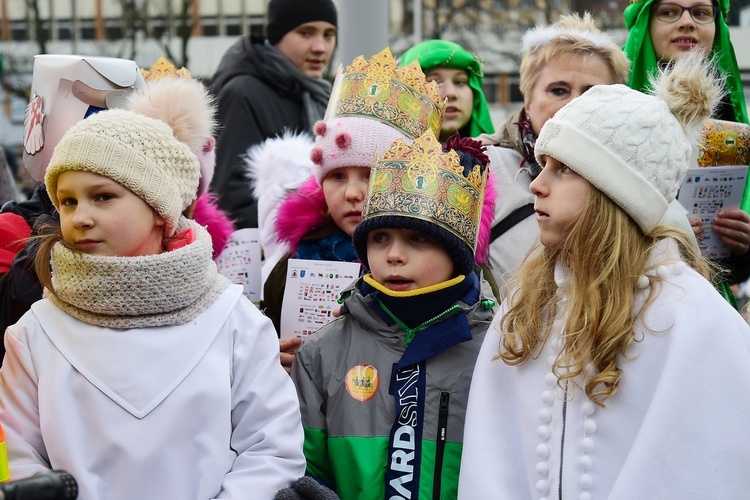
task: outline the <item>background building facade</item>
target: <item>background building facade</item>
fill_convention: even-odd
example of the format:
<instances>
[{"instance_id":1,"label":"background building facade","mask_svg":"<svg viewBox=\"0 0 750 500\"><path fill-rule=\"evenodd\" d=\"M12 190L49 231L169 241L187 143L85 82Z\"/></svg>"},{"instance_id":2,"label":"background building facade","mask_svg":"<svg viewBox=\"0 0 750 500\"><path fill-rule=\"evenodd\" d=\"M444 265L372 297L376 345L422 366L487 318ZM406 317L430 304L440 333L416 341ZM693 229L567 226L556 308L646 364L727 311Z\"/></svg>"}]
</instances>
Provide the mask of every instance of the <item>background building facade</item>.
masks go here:
<instances>
[{"instance_id":1,"label":"background building facade","mask_svg":"<svg viewBox=\"0 0 750 500\"><path fill-rule=\"evenodd\" d=\"M140 66L148 67L162 54L180 66L186 66L196 78L210 78L223 53L239 36L263 33L267 0L0 0L0 56L3 62L0 77L0 144L14 144L20 141L23 116L34 55L41 53L84 54L134 59ZM344 16L356 16L359 9L368 17L387 24L387 42L397 56L421 39L442 38L458 42L479 55L485 63L485 90L495 117L519 103L521 94L517 91L520 38L528 28L555 20L563 13L588 10L593 13L599 23L622 43L625 39L622 13L629 0L335 0ZM750 0L733 0L731 9L730 26L739 64L746 82L746 95L750 95L750 45ZM362 43L360 30L340 30L338 53L350 53L342 48ZM335 73L339 62L329 65L329 74ZM384 12L384 16L373 16L373 9Z\"/></svg>"}]
</instances>

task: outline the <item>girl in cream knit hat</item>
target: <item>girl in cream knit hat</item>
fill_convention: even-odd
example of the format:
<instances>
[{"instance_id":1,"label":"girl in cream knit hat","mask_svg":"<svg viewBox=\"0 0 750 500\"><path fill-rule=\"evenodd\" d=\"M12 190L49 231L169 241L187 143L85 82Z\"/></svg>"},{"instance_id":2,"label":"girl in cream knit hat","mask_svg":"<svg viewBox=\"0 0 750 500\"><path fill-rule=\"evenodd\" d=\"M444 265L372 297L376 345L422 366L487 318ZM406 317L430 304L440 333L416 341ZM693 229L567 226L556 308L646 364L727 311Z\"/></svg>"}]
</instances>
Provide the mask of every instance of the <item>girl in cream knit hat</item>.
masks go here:
<instances>
[{"instance_id":1,"label":"girl in cream knit hat","mask_svg":"<svg viewBox=\"0 0 750 500\"><path fill-rule=\"evenodd\" d=\"M707 280L709 268L683 232L660 224L694 154L699 128L720 97L720 87L699 53L679 61L655 83L653 96L619 85L597 85L569 103L544 124L534 151L543 170L531 184L542 246L524 261L486 337L477 361L469 397L458 498L479 498L490 490L496 498L638 499L643 498L733 498L747 496L750 480L744 472L750 465L748 417L750 409L750 328Z\"/></svg>"},{"instance_id":2,"label":"girl in cream knit hat","mask_svg":"<svg viewBox=\"0 0 750 500\"><path fill-rule=\"evenodd\" d=\"M211 240L204 228L181 215L196 197L200 175L199 160L187 144L177 139L172 124L128 110L105 110L78 123L65 134L54 151L44 181L60 217L60 226L43 239L37 257L37 272L46 289L44 298L6 332L7 355L0 376L0 419L4 426L12 476L21 479L46 469L65 469L78 480L80 499L181 498L200 499L251 494L266 499L305 472L299 411L293 385L280 366L276 337L272 324L242 294L242 289L219 275L213 262Z\"/></svg>"}]
</instances>

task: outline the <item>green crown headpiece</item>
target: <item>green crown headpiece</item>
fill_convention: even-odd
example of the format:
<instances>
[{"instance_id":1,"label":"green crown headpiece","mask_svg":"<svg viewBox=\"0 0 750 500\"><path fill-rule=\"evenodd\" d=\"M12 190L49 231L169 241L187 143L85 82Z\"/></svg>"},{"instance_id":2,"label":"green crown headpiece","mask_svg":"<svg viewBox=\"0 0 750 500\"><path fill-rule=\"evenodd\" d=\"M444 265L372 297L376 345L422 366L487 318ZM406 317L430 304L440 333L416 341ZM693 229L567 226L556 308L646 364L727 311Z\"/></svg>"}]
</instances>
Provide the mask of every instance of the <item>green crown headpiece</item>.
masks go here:
<instances>
[{"instance_id":1,"label":"green crown headpiece","mask_svg":"<svg viewBox=\"0 0 750 500\"><path fill-rule=\"evenodd\" d=\"M453 234L474 251L476 247L482 208L489 170L476 164L466 176L458 155L454 150L443 152L442 147L432 130L428 130L410 145L398 138L382 158L376 162L372 169L368 193L363 210L363 221L386 216L408 217L429 222Z\"/></svg>"},{"instance_id":2,"label":"green crown headpiece","mask_svg":"<svg viewBox=\"0 0 750 500\"><path fill-rule=\"evenodd\" d=\"M427 81L417 61L400 69L389 48L387 47L367 61L363 56L359 56L342 72L337 73L324 121L342 117L355 117L373 119L392 127L410 138L418 137L429 128L437 135L440 131L443 114L443 107L436 82Z\"/></svg>"}]
</instances>

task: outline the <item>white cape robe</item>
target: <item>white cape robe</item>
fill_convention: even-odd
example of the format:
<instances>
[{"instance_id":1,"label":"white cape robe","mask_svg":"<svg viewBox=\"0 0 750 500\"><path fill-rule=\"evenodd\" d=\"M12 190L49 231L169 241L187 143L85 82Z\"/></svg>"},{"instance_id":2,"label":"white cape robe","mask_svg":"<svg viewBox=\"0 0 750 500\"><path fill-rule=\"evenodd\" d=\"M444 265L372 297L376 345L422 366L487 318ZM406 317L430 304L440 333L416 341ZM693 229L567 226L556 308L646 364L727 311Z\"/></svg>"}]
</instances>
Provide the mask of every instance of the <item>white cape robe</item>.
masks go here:
<instances>
[{"instance_id":1,"label":"white cape robe","mask_svg":"<svg viewBox=\"0 0 750 500\"><path fill-rule=\"evenodd\" d=\"M241 293L241 287L231 284L211 306L188 324L166 327L119 330L91 326L72 318L46 299L39 301L4 335L7 352L0 374L0 420L4 428L12 478L20 479L49 468L67 470L79 482L79 499L149 499L272 498L275 492L304 474L303 438L298 401L292 382L279 363L278 339L271 323Z\"/></svg>"},{"instance_id":2,"label":"white cape robe","mask_svg":"<svg viewBox=\"0 0 750 500\"><path fill-rule=\"evenodd\" d=\"M459 487L459 499L493 498L514 500L552 498L577 499L713 499L746 498L750 493L750 327L706 281L678 259L676 244L670 239L657 245L651 262L665 263L655 271L665 278L660 293L645 314L646 331L641 321L636 324L636 341L629 347L627 359L621 358L622 377L619 392L607 400L604 408L592 404L581 389L572 388L565 403L564 394L550 368L554 356L551 347L559 340L562 318L556 320L551 337L540 357L512 367L495 358L499 344L499 321L506 306L498 314L488 332L476 365L468 405ZM565 274L557 269L558 286L564 286Z\"/></svg>"}]
</instances>

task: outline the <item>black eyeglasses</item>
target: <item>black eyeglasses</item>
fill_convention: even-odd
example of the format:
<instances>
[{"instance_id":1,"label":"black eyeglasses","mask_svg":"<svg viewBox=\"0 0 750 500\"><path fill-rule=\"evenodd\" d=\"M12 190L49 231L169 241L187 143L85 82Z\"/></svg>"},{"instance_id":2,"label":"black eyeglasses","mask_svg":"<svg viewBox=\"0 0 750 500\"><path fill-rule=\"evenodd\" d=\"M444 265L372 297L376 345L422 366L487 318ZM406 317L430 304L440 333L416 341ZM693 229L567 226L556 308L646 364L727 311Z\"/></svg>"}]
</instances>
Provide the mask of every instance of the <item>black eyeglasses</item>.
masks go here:
<instances>
[{"instance_id":1,"label":"black eyeglasses","mask_svg":"<svg viewBox=\"0 0 750 500\"><path fill-rule=\"evenodd\" d=\"M684 7L680 5L671 3L661 3L653 6L652 10L659 21L666 23L674 23L681 19L684 11L688 11L693 21L698 24L707 24L711 23L715 20L718 13L718 8L714 5L698 5L690 7Z\"/></svg>"}]
</instances>

